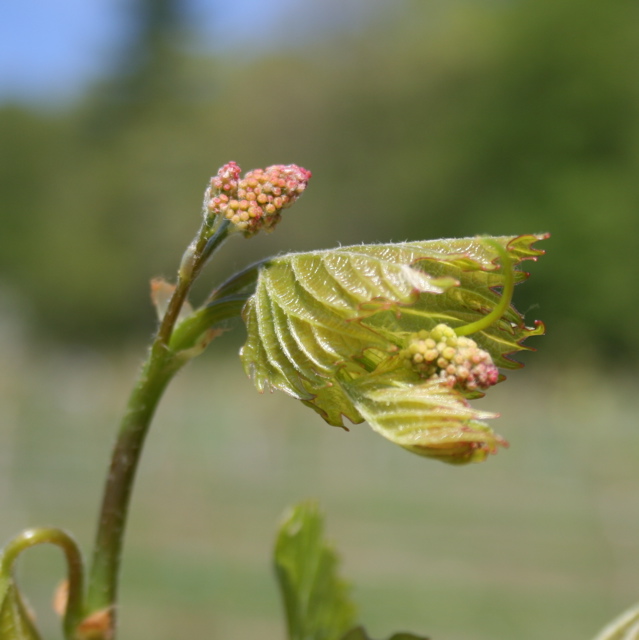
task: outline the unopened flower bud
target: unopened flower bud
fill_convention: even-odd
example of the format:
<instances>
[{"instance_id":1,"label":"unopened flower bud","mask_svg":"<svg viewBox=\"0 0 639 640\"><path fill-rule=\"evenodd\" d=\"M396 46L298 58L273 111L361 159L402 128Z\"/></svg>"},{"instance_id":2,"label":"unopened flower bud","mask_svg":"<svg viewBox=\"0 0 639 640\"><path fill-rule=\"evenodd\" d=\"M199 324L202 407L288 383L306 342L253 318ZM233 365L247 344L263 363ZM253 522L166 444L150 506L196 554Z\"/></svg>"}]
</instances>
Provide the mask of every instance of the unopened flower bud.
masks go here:
<instances>
[{"instance_id":1,"label":"unopened flower bud","mask_svg":"<svg viewBox=\"0 0 639 640\"><path fill-rule=\"evenodd\" d=\"M499 375L497 367L495 366L489 353L479 348L475 341L467 337L457 335L452 328L444 324L439 324L430 331L423 330L413 335L409 341L408 345L400 354L407 367L419 373L421 377L434 380L439 379L445 382L448 386L470 391L487 388L497 383Z\"/></svg>"},{"instance_id":2,"label":"unopened flower bud","mask_svg":"<svg viewBox=\"0 0 639 640\"><path fill-rule=\"evenodd\" d=\"M282 210L291 206L306 188L311 172L296 165L274 165L265 169L257 169L250 171L241 179L239 166L232 161L220 169L217 175L211 179L210 197L207 203L207 209L211 214L223 216L229 220L248 237L263 229L270 232L280 219Z\"/></svg>"},{"instance_id":3,"label":"unopened flower bud","mask_svg":"<svg viewBox=\"0 0 639 640\"><path fill-rule=\"evenodd\" d=\"M204 210L205 217L212 215L225 215L236 201L239 180L241 172L240 168L235 162L231 161L220 168L217 174L211 178L209 186L205 193Z\"/></svg>"},{"instance_id":4,"label":"unopened flower bud","mask_svg":"<svg viewBox=\"0 0 639 640\"><path fill-rule=\"evenodd\" d=\"M224 194L231 196L235 195L237 192L239 177L240 179L241 169L235 162L231 161L220 168L216 176L211 179L211 185L217 193L217 195Z\"/></svg>"}]
</instances>

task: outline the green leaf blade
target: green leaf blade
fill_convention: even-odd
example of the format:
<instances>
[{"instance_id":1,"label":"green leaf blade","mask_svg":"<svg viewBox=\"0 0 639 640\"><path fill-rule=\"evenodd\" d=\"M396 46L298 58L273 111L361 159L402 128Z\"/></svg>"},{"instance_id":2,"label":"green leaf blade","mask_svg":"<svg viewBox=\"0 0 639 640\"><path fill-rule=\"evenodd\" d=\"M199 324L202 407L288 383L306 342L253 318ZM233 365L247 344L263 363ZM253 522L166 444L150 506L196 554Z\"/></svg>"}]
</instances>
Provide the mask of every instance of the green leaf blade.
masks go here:
<instances>
[{"instance_id":1,"label":"green leaf blade","mask_svg":"<svg viewBox=\"0 0 639 640\"><path fill-rule=\"evenodd\" d=\"M276 540L274 559L275 567L286 614L289 640L338 640L354 624L355 608L350 599L347 586L338 575L338 557L324 539L322 518L315 504L309 502L296 506L283 522Z\"/></svg>"}]
</instances>

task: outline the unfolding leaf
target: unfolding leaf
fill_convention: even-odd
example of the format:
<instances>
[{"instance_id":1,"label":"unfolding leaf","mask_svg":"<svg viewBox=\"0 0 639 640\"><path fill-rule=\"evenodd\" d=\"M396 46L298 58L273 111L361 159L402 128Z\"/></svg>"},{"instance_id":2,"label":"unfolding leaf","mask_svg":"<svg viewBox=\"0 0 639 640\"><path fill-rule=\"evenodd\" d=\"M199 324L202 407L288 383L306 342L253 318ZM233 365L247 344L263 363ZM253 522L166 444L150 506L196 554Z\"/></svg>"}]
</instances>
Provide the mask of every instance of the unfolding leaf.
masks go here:
<instances>
[{"instance_id":1,"label":"unfolding leaf","mask_svg":"<svg viewBox=\"0 0 639 640\"><path fill-rule=\"evenodd\" d=\"M338 640L354 623L354 606L348 595L348 588L338 575L338 557L324 539L322 518L314 503L303 503L293 509L282 524L276 541L274 563L286 614L289 640Z\"/></svg>"},{"instance_id":2,"label":"unfolding leaf","mask_svg":"<svg viewBox=\"0 0 639 640\"><path fill-rule=\"evenodd\" d=\"M364 246L320 252L292 254L272 260L261 269L255 293L249 300L244 314L250 336L242 351L242 360L260 390L278 388L300 399L311 399L315 389L325 387L337 371L368 349L377 348L385 352L394 346L388 338L369 326L365 317L372 317L377 313L413 303L422 291L437 294L457 284L453 277L435 277L380 252L378 247L370 247L371 253L363 253ZM412 251L409 256L419 255Z\"/></svg>"},{"instance_id":3,"label":"unfolding leaf","mask_svg":"<svg viewBox=\"0 0 639 640\"><path fill-rule=\"evenodd\" d=\"M427 381L413 386L400 381L373 380L362 378L347 386L356 408L373 430L393 442L419 455L436 458L454 464L483 461L488 454L496 452L498 447L507 443L495 434L482 420L497 416L491 413L479 411L471 407L462 395L442 382Z\"/></svg>"},{"instance_id":4,"label":"unfolding leaf","mask_svg":"<svg viewBox=\"0 0 639 640\"><path fill-rule=\"evenodd\" d=\"M354 423L367 419L375 430L413 451L456 462L482 459L501 442L480 420L487 416L472 410L465 399L481 394L432 387L415 373L408 377L397 353L406 346L411 335L443 323L454 329L483 319L498 305L505 277L498 261L506 256L517 283L529 275L515 268L525 259L534 259L542 253L531 245L546 236L479 238L346 247L328 251L284 255L261 266L255 292L243 310L249 336L240 354L245 368L260 391L280 389L315 409L331 425L342 426L344 416ZM511 305L497 321L472 336L478 347L489 353L495 365L506 369L521 366L508 356L527 347L522 344L527 337L543 333L543 325L527 328L523 318Z\"/></svg>"}]
</instances>

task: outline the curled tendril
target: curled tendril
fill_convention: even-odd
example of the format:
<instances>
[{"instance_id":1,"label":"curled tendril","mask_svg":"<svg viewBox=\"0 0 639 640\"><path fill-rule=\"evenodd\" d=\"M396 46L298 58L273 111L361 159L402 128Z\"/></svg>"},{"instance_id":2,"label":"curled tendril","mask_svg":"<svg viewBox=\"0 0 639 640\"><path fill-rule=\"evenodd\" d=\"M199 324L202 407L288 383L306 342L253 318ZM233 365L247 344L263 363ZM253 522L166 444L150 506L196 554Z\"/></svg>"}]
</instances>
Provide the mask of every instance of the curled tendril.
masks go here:
<instances>
[{"instance_id":1,"label":"curled tendril","mask_svg":"<svg viewBox=\"0 0 639 640\"><path fill-rule=\"evenodd\" d=\"M504 282L502 294L498 304L494 307L492 311L484 317L471 323L455 328L454 330L457 336L467 336L482 330L486 329L499 320L510 306L514 290L514 276L512 262L505 248L497 242L491 239L485 239L486 243L494 249L499 255L501 263Z\"/></svg>"},{"instance_id":2,"label":"curled tendril","mask_svg":"<svg viewBox=\"0 0 639 640\"><path fill-rule=\"evenodd\" d=\"M13 568L17 558L26 549L42 544L52 544L61 548L66 557L68 573L68 595L64 607L63 624L66 637L71 637L74 633L77 626L83 616L84 565L81 553L77 544L70 534L58 528L39 527L26 530L11 540L0 552L0 587L3 580L12 580ZM0 592L0 611L2 608L2 596ZM2 628L0 628L0 637L4 638Z\"/></svg>"}]
</instances>

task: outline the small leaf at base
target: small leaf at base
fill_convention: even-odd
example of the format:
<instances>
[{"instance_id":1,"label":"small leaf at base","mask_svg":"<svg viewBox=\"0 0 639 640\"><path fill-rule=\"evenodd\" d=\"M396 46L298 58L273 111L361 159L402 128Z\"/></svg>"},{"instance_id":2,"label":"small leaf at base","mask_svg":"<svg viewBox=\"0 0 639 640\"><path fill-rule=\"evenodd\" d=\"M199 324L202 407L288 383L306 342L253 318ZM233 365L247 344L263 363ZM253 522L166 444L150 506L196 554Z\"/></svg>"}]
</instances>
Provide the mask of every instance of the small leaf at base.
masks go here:
<instances>
[{"instance_id":1,"label":"small leaf at base","mask_svg":"<svg viewBox=\"0 0 639 640\"><path fill-rule=\"evenodd\" d=\"M347 586L338 575L338 556L323 538L323 521L316 504L308 502L295 507L280 527L275 547L274 562L286 614L289 640L339 640L354 623L355 608L349 596Z\"/></svg>"},{"instance_id":2,"label":"small leaf at base","mask_svg":"<svg viewBox=\"0 0 639 640\"><path fill-rule=\"evenodd\" d=\"M372 640L363 627L356 627L343 636L340 640ZM400 632L392 635L388 640L430 640L425 636L420 636L410 633Z\"/></svg>"},{"instance_id":3,"label":"small leaf at base","mask_svg":"<svg viewBox=\"0 0 639 640\"><path fill-rule=\"evenodd\" d=\"M36 630L31 616L26 607L13 581L9 580L0 586L0 638L3 640L40 640L40 636Z\"/></svg>"}]
</instances>

